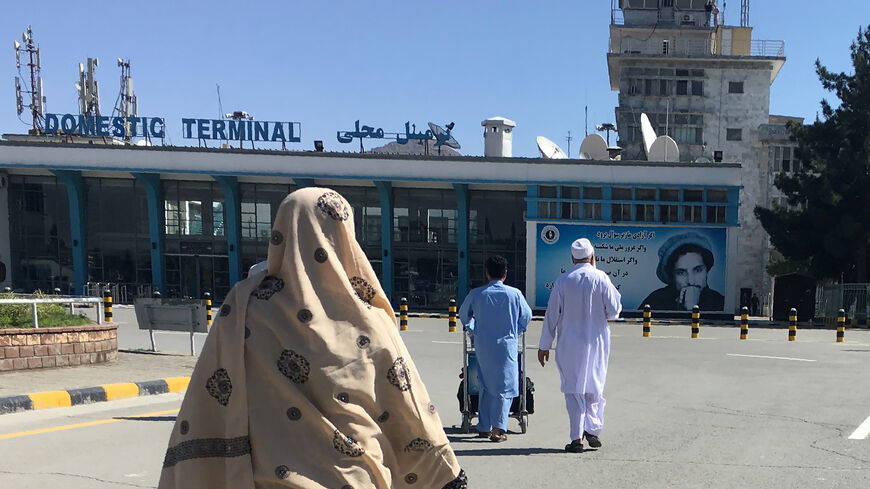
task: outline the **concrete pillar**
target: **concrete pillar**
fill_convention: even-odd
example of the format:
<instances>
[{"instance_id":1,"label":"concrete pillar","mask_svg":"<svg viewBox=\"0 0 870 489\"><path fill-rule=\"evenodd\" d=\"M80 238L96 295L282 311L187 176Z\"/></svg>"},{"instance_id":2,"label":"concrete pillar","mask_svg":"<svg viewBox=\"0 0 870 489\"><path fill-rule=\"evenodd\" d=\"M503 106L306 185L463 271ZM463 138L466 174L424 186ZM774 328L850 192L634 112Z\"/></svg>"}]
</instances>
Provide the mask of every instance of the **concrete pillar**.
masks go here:
<instances>
[{"instance_id":1,"label":"concrete pillar","mask_svg":"<svg viewBox=\"0 0 870 489\"><path fill-rule=\"evenodd\" d=\"M393 267L392 247L393 207L393 196L391 183L383 181L373 181L379 193L381 210L382 259L382 264L381 281L384 291L391 303L394 303L392 290L393 286L393 275L392 271Z\"/></svg>"},{"instance_id":2,"label":"concrete pillar","mask_svg":"<svg viewBox=\"0 0 870 489\"><path fill-rule=\"evenodd\" d=\"M85 185L80 171L64 170L51 170L65 185L69 202L70 222L70 233L74 275L73 284L69 294L82 294L88 277L86 246Z\"/></svg>"},{"instance_id":3,"label":"concrete pillar","mask_svg":"<svg viewBox=\"0 0 870 489\"><path fill-rule=\"evenodd\" d=\"M236 177L232 176L213 176L212 178L220 184L224 195L225 203L225 222L228 254L229 282L231 288L241 279L242 266L241 268L241 229L240 206L241 201L238 181Z\"/></svg>"},{"instance_id":4,"label":"concrete pillar","mask_svg":"<svg viewBox=\"0 0 870 489\"><path fill-rule=\"evenodd\" d=\"M467 184L454 183L453 185L457 201L457 231L458 265L457 301L461 304L469 290L468 271L469 265L468 255L469 249L468 233L469 225L469 192Z\"/></svg>"},{"instance_id":5,"label":"concrete pillar","mask_svg":"<svg viewBox=\"0 0 870 489\"><path fill-rule=\"evenodd\" d=\"M142 184L146 192L146 197L149 225L152 286L161 293L165 292L164 257L164 228L165 208L160 175L155 173L131 173Z\"/></svg>"}]
</instances>

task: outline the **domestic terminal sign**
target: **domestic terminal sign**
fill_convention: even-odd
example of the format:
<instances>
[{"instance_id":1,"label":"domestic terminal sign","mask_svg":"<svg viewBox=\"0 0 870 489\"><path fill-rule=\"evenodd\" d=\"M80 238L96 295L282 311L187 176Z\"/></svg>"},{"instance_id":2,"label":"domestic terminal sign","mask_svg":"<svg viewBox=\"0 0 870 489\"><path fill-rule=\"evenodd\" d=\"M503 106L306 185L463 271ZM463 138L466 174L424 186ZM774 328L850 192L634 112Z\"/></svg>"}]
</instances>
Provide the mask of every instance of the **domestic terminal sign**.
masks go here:
<instances>
[{"instance_id":1,"label":"domestic terminal sign","mask_svg":"<svg viewBox=\"0 0 870 489\"><path fill-rule=\"evenodd\" d=\"M131 135L135 137L144 137L161 138L165 137L165 123L163 118L157 117L118 117L77 115L69 114L50 114L45 115L45 133L50 134L60 134L112 137L123 137L126 133L126 127L129 123Z\"/></svg>"},{"instance_id":2,"label":"domestic terminal sign","mask_svg":"<svg viewBox=\"0 0 870 489\"><path fill-rule=\"evenodd\" d=\"M182 118L182 137L190 139L243 141L288 142L301 142L301 124L297 122L287 122ZM45 133L50 134L59 134L110 137L123 137L129 128L131 137L165 138L166 125L163 117L118 117L77 115L71 114L45 114Z\"/></svg>"}]
</instances>

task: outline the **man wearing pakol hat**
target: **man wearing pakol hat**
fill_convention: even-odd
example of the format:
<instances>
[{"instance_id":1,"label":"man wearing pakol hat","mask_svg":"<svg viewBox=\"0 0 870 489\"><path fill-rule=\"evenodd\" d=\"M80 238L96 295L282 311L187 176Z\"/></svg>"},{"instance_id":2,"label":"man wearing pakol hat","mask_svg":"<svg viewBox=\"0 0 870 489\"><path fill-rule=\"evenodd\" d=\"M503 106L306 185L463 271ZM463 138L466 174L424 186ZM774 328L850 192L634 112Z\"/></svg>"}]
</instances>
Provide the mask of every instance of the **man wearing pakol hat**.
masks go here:
<instances>
[{"instance_id":1,"label":"man wearing pakol hat","mask_svg":"<svg viewBox=\"0 0 870 489\"><path fill-rule=\"evenodd\" d=\"M638 310L649 304L652 310L692 310L696 304L703 311L724 311L724 295L708 287L708 275L715 262L711 243L706 237L696 232L691 231L672 236L662 244L658 252L659 260L656 275L667 286L654 291L638 306Z\"/></svg>"},{"instance_id":2,"label":"man wearing pakol hat","mask_svg":"<svg viewBox=\"0 0 870 489\"><path fill-rule=\"evenodd\" d=\"M582 238L572 242L571 253L574 267L557 278L550 295L539 344L538 359L543 367L548 360L554 339L558 336L555 359L561 376L561 390L564 394L569 417L571 443L565 446L566 452L582 452L584 438L591 448L601 447L599 436L603 426L603 412L605 404L603 395L610 350L610 331L607 321L617 318L622 309L620 294L605 272L596 269L595 264L594 248L588 239Z\"/></svg>"}]
</instances>

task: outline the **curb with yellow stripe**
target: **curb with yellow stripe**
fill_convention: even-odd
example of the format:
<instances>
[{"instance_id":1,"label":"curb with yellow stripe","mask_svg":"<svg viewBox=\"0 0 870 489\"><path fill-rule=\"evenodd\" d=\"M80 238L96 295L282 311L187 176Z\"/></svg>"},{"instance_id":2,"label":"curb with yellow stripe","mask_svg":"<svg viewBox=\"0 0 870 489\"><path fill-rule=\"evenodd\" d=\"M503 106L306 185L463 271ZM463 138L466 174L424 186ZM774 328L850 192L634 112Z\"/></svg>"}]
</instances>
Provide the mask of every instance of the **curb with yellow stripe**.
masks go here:
<instances>
[{"instance_id":1,"label":"curb with yellow stripe","mask_svg":"<svg viewBox=\"0 0 870 489\"><path fill-rule=\"evenodd\" d=\"M140 396L179 392L186 391L191 377L174 377L156 380L127 383L110 384L92 387L53 391L40 392L14 396L0 397L0 415L22 411L72 406Z\"/></svg>"}]
</instances>

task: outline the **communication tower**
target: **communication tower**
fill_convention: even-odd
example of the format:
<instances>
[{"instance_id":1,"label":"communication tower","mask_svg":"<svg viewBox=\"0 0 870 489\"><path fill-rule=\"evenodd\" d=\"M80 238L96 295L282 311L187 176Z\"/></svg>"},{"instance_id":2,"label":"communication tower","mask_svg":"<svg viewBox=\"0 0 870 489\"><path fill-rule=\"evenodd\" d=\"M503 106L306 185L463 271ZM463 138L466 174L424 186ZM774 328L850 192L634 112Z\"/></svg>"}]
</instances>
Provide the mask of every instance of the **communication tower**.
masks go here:
<instances>
[{"instance_id":1,"label":"communication tower","mask_svg":"<svg viewBox=\"0 0 870 489\"><path fill-rule=\"evenodd\" d=\"M32 116L32 128L29 132L33 135L44 133L44 113L46 99L43 93L43 84L40 74L41 69L40 56L40 50L37 44L33 41L32 28L28 27L22 35L22 44L14 40L14 46L16 57L16 67L19 73L15 78L16 102L17 113L20 117L24 111L23 94L29 94L30 98L29 108ZM26 63L30 72L30 81L28 86L27 79L21 74L21 55L22 48L30 60Z\"/></svg>"},{"instance_id":2,"label":"communication tower","mask_svg":"<svg viewBox=\"0 0 870 489\"><path fill-rule=\"evenodd\" d=\"M740 27L749 27L749 16L750 0L741 0L741 16Z\"/></svg>"},{"instance_id":3,"label":"communication tower","mask_svg":"<svg viewBox=\"0 0 870 489\"><path fill-rule=\"evenodd\" d=\"M137 99L133 89L133 80L131 74L131 65L129 59L125 60L118 58L117 65L121 68L120 89L116 107L113 112L113 116L124 118L125 132L124 141L130 142L135 134L132 135L131 124L126 120L131 117L138 117L138 106Z\"/></svg>"},{"instance_id":4,"label":"communication tower","mask_svg":"<svg viewBox=\"0 0 870 489\"><path fill-rule=\"evenodd\" d=\"M99 85L95 78L95 70L98 65L98 58L88 58L86 65L82 63L79 64L79 81L75 86L79 93L79 113L88 117L95 116L100 116L99 91Z\"/></svg>"}]
</instances>

